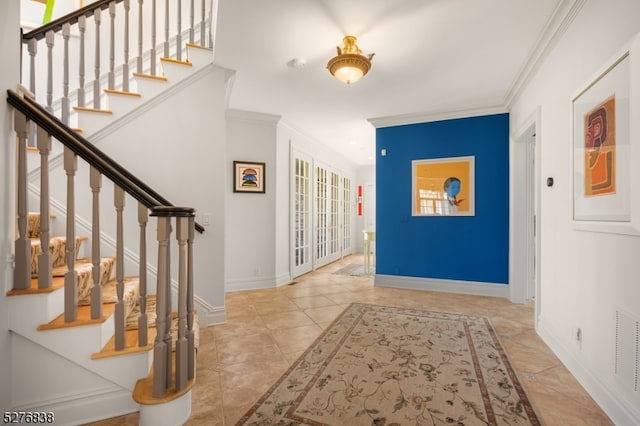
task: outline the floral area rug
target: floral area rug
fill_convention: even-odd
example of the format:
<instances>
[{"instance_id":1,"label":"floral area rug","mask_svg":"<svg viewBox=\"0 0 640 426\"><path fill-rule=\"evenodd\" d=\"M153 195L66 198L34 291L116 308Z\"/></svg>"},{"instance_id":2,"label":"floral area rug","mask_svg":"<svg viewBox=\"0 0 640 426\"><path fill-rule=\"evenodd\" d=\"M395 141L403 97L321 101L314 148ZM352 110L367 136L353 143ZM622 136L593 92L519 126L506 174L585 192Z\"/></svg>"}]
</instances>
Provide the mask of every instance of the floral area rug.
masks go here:
<instances>
[{"instance_id":1,"label":"floral area rug","mask_svg":"<svg viewBox=\"0 0 640 426\"><path fill-rule=\"evenodd\" d=\"M487 319L456 314L353 303L341 315L240 420L237 425L365 425L388 426L413 425L541 425L518 380L490 324Z\"/></svg>"}]
</instances>

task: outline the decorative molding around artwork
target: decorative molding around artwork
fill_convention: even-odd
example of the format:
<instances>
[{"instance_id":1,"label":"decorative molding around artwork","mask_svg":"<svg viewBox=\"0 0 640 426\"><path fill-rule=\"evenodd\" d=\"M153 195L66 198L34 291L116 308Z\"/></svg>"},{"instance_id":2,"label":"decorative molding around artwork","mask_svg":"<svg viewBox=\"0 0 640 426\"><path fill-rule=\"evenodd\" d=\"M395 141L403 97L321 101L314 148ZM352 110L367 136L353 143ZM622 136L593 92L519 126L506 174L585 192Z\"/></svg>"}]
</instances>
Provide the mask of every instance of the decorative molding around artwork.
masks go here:
<instances>
[{"instance_id":1,"label":"decorative molding around artwork","mask_svg":"<svg viewBox=\"0 0 640 426\"><path fill-rule=\"evenodd\" d=\"M501 284L454 280L412 277L392 275L376 274L374 281L375 286L428 291L434 291L465 294L494 297L509 298L510 294L509 284Z\"/></svg>"},{"instance_id":2,"label":"decorative molding around artwork","mask_svg":"<svg viewBox=\"0 0 640 426\"><path fill-rule=\"evenodd\" d=\"M580 89L571 100L572 122L572 170L571 221L577 230L623 234L640 235L640 198L638 185L640 174L632 165L640 163L640 143L637 139L640 134L639 116L640 98L640 36L636 37L608 61Z\"/></svg>"}]
</instances>

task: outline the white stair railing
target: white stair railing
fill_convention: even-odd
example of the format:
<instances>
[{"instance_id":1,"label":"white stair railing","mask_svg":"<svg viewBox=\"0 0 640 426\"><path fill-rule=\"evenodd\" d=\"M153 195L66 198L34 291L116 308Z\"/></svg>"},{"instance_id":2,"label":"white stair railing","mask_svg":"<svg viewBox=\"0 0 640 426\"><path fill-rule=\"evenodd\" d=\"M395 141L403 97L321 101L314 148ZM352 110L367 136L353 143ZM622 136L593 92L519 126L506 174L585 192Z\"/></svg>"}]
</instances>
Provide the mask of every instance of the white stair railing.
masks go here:
<instances>
[{"instance_id":1,"label":"white stair railing","mask_svg":"<svg viewBox=\"0 0 640 426\"><path fill-rule=\"evenodd\" d=\"M211 8L215 6L213 0L200 0L200 8L192 0L185 4L180 0L166 0L161 8L156 0L138 0L138 7L131 8L130 0L99 0L72 13L22 35L22 42L26 45L22 81L39 102L69 125L71 108L90 108L99 110L104 108L103 97L105 89L129 92L134 73L152 76L161 76L161 69L156 52L160 48L166 58L182 61L185 46L182 40L188 36L189 43L208 48L212 47ZM156 35L156 20L164 20L164 40L158 46ZM129 49L132 44L137 46L137 56L131 59ZM85 82L87 69L93 69L93 80ZM108 22L103 25L102 12L108 8ZM77 60L76 71L72 73L72 58ZM102 63L108 63L108 69L102 70ZM57 38L62 38L62 43L56 43ZM132 33L138 40L131 40ZM196 22L198 14L201 21ZM45 84L44 91L40 86ZM44 56L38 52L46 52Z\"/></svg>"}]
</instances>

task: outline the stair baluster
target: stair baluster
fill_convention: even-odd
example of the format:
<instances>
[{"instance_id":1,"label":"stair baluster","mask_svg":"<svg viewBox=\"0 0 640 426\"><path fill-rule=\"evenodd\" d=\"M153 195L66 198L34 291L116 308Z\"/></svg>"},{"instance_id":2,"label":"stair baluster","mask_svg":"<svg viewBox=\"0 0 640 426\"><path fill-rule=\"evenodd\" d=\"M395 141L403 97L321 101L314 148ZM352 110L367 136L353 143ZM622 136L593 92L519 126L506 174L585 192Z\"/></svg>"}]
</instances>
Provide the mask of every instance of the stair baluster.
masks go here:
<instances>
[{"instance_id":1,"label":"stair baluster","mask_svg":"<svg viewBox=\"0 0 640 426\"><path fill-rule=\"evenodd\" d=\"M156 330L157 332L154 344L153 389L152 393L154 398L158 398L162 397L170 386L171 382L171 341L167 345L166 335L169 331L170 323L167 323L167 297L170 292L170 275L169 264L167 261L169 254L170 218L166 217L158 216L157 234L158 248L158 266L156 296Z\"/></svg>"},{"instance_id":2,"label":"stair baluster","mask_svg":"<svg viewBox=\"0 0 640 426\"><path fill-rule=\"evenodd\" d=\"M139 295L138 302L140 309L140 314L138 318L138 346L143 347L148 344L148 328L147 305L147 257L146 234L146 230L148 219L149 211L143 204L138 203L138 220L140 228L140 232L139 277Z\"/></svg>"},{"instance_id":3,"label":"stair baluster","mask_svg":"<svg viewBox=\"0 0 640 426\"><path fill-rule=\"evenodd\" d=\"M108 89L113 90L115 89L115 26L116 6L115 2L111 2L109 5L110 28L109 35L109 62L108 81L107 85Z\"/></svg>"},{"instance_id":4,"label":"stair baluster","mask_svg":"<svg viewBox=\"0 0 640 426\"><path fill-rule=\"evenodd\" d=\"M165 0L165 27L164 31L165 37L163 46L164 48L164 57L169 58L170 56L170 18L169 7L170 3L169 0Z\"/></svg>"},{"instance_id":5,"label":"stair baluster","mask_svg":"<svg viewBox=\"0 0 640 426\"><path fill-rule=\"evenodd\" d=\"M86 107L85 88L85 67L85 50L86 28L86 16L82 16L78 18L79 40L79 85L77 91L77 107Z\"/></svg>"},{"instance_id":6,"label":"stair baluster","mask_svg":"<svg viewBox=\"0 0 640 426\"><path fill-rule=\"evenodd\" d=\"M115 305L115 313L114 317L115 325L115 349L120 350L124 349L126 345L125 338L125 316L124 293L124 242L123 219L123 213L125 202L124 191L121 187L116 185L114 193L114 202L116 210L116 219L117 223L116 230L116 283L117 301Z\"/></svg>"},{"instance_id":7,"label":"stair baluster","mask_svg":"<svg viewBox=\"0 0 640 426\"><path fill-rule=\"evenodd\" d=\"M70 24L64 23L62 31L64 43L63 64L63 96L61 100L61 119L64 124L69 125L70 113L69 84L69 50L70 28Z\"/></svg>"},{"instance_id":8,"label":"stair baluster","mask_svg":"<svg viewBox=\"0 0 640 426\"><path fill-rule=\"evenodd\" d=\"M16 132L18 140L17 153L17 185L17 225L18 237L15 242L14 289L25 289L29 288L31 280L31 243L27 235L28 215L27 176L27 140L29 125L25 115L17 111L14 114L14 128Z\"/></svg>"},{"instance_id":9,"label":"stair baluster","mask_svg":"<svg viewBox=\"0 0 640 426\"><path fill-rule=\"evenodd\" d=\"M101 263L100 234L100 202L99 197L102 184L102 176L99 171L92 166L90 169L90 185L92 192L92 247L91 251L92 257L92 275L93 281L90 294L91 312L91 318L96 319L101 318L103 313L102 304L102 296L101 273L100 269Z\"/></svg>"},{"instance_id":10,"label":"stair baluster","mask_svg":"<svg viewBox=\"0 0 640 426\"><path fill-rule=\"evenodd\" d=\"M52 257L49 250L50 240L50 211L49 207L50 201L50 188L49 169L48 165L49 161L49 154L51 150L51 137L46 130L38 126L37 133L37 144L40 156L40 236L41 250L38 256L38 288L43 289L52 287Z\"/></svg>"},{"instance_id":11,"label":"stair baluster","mask_svg":"<svg viewBox=\"0 0 640 426\"><path fill-rule=\"evenodd\" d=\"M201 0L201 12L200 33L200 45L204 47L205 46L206 46L206 13L205 0Z\"/></svg>"},{"instance_id":12,"label":"stair baluster","mask_svg":"<svg viewBox=\"0 0 640 426\"><path fill-rule=\"evenodd\" d=\"M75 174L77 170L77 157L75 153L65 146L63 157L64 168L67 176L67 195L66 206L67 204L65 254L66 258L67 270L64 276L64 305L65 309L64 316L65 322L74 322L77 318L77 305L78 297L77 293L78 275L74 267L75 261L76 246L75 233Z\"/></svg>"},{"instance_id":13,"label":"stair baluster","mask_svg":"<svg viewBox=\"0 0 640 426\"><path fill-rule=\"evenodd\" d=\"M52 31L47 31L46 35L47 57L47 77L46 100L46 109L48 112L53 113L53 108L52 104L53 100L53 48L55 44L55 33Z\"/></svg>"},{"instance_id":14,"label":"stair baluster","mask_svg":"<svg viewBox=\"0 0 640 426\"><path fill-rule=\"evenodd\" d=\"M187 322L188 256L188 252L187 241L189 237L189 217L176 217L176 238L178 242L178 313L177 338L175 352L176 352L175 385L177 390L183 389L187 386L188 378L188 359Z\"/></svg>"},{"instance_id":15,"label":"stair baluster","mask_svg":"<svg viewBox=\"0 0 640 426\"><path fill-rule=\"evenodd\" d=\"M195 28L194 23L195 25L195 13L194 0L190 0L190 7L189 32L189 43L193 44L194 42L195 44L194 34Z\"/></svg>"},{"instance_id":16,"label":"stair baluster","mask_svg":"<svg viewBox=\"0 0 640 426\"><path fill-rule=\"evenodd\" d=\"M136 58L136 73L142 73L143 71L143 21L144 23L143 16L143 0L138 0L138 54Z\"/></svg>"},{"instance_id":17,"label":"stair baluster","mask_svg":"<svg viewBox=\"0 0 640 426\"><path fill-rule=\"evenodd\" d=\"M187 248L188 246L187 265L188 270L187 275L187 296L186 300L187 306L187 329L188 351L188 379L191 380L195 378L195 341L194 322L195 318L194 303L194 267L193 246L195 230L195 216L193 213L189 218Z\"/></svg>"},{"instance_id":18,"label":"stair baluster","mask_svg":"<svg viewBox=\"0 0 640 426\"><path fill-rule=\"evenodd\" d=\"M152 7L151 30L151 37L150 60L150 75L156 76L157 56L156 48L157 44L157 9L156 0L152 0Z\"/></svg>"},{"instance_id":19,"label":"stair baluster","mask_svg":"<svg viewBox=\"0 0 640 426\"><path fill-rule=\"evenodd\" d=\"M130 27L129 29L130 9L130 0L124 0L125 17L124 42L124 59L122 67L122 91L129 92L129 82L130 78L129 67L129 35ZM114 4L114 10L115 8L115 3L111 3Z\"/></svg>"},{"instance_id":20,"label":"stair baluster","mask_svg":"<svg viewBox=\"0 0 640 426\"><path fill-rule=\"evenodd\" d=\"M100 63L101 48L100 37L101 9L96 9L94 13L95 33L95 57L94 70L93 93L93 108L97 110L101 109L101 93L100 86L101 88L100 77L101 76Z\"/></svg>"},{"instance_id":21,"label":"stair baluster","mask_svg":"<svg viewBox=\"0 0 640 426\"><path fill-rule=\"evenodd\" d=\"M176 59L181 62L182 58L182 4L182 0L177 0L177 19L176 26L177 24L176 39Z\"/></svg>"}]
</instances>

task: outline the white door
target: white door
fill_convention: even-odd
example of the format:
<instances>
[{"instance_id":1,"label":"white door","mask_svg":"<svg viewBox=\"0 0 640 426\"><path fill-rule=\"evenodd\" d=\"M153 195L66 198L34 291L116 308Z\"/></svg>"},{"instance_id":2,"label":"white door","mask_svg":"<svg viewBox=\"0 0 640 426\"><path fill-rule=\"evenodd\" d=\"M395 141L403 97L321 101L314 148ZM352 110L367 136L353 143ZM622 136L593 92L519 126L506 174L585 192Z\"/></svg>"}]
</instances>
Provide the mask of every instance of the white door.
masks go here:
<instances>
[{"instance_id":1,"label":"white door","mask_svg":"<svg viewBox=\"0 0 640 426\"><path fill-rule=\"evenodd\" d=\"M312 173L312 164L310 158L302 154L294 152L292 170L293 170L292 183L292 214L291 233L292 237L291 246L291 276L296 277L311 271L313 266L312 255L312 187L311 183Z\"/></svg>"},{"instance_id":2,"label":"white door","mask_svg":"<svg viewBox=\"0 0 640 426\"><path fill-rule=\"evenodd\" d=\"M321 164L316 164L314 168L315 176L315 225L314 240L315 252L314 263L313 268L315 269L341 258L340 213L340 175L336 172Z\"/></svg>"},{"instance_id":3,"label":"white door","mask_svg":"<svg viewBox=\"0 0 640 426\"><path fill-rule=\"evenodd\" d=\"M342 224L341 228L342 232L342 257L352 253L352 196L351 179L343 176L342 183Z\"/></svg>"}]
</instances>

